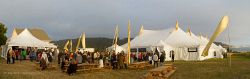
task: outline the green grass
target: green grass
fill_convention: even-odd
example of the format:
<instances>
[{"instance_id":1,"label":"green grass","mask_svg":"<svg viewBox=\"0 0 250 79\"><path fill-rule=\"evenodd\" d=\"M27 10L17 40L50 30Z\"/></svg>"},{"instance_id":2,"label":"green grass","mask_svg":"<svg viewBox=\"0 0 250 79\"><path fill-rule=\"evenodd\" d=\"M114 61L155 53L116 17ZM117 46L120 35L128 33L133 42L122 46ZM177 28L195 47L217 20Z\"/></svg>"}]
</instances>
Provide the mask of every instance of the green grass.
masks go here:
<instances>
[{"instance_id":1,"label":"green grass","mask_svg":"<svg viewBox=\"0 0 250 79\"><path fill-rule=\"evenodd\" d=\"M178 61L174 62L174 66L178 67L177 68L177 71L169 78L172 79L250 79L250 57L247 55L236 54L232 56L232 65L230 68L229 63L229 59L211 59L204 61ZM137 79L148 72L149 69L141 70L111 70L107 69L97 72L82 73L78 73L72 76L68 76L66 73L62 73L59 68L56 68L56 70L50 70L40 71L35 68L35 64L28 61L23 62L19 62L19 61L15 64L6 64L6 60L0 59L0 79L59 79L57 78L64 79ZM165 62L168 63L172 63L170 62Z\"/></svg>"},{"instance_id":2,"label":"green grass","mask_svg":"<svg viewBox=\"0 0 250 79\"><path fill-rule=\"evenodd\" d=\"M194 62L195 61L190 62L178 61L173 64L177 67L177 72L172 75L171 79L250 79L250 59L249 57L241 56L232 56L232 61L231 68L229 64L229 59L212 59L204 61L200 61Z\"/></svg>"}]
</instances>

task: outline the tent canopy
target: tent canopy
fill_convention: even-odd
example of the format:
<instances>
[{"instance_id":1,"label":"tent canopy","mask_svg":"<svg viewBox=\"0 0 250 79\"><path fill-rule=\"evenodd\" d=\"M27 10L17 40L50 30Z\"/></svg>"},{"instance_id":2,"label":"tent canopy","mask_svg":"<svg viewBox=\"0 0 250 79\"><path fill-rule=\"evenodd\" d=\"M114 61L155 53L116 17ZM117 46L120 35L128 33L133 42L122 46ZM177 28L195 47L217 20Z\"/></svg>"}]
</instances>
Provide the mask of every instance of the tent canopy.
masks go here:
<instances>
[{"instance_id":1,"label":"tent canopy","mask_svg":"<svg viewBox=\"0 0 250 79\"><path fill-rule=\"evenodd\" d=\"M118 45L116 45L116 53L118 53L119 51L119 53L123 51L124 51L126 50L122 47ZM115 45L113 45L107 48L108 51L112 51L115 50Z\"/></svg>"},{"instance_id":2,"label":"tent canopy","mask_svg":"<svg viewBox=\"0 0 250 79\"><path fill-rule=\"evenodd\" d=\"M169 36L172 30L174 30L174 28L170 28L172 29L157 30L143 30L143 33L141 35L137 36L132 40L131 41L131 48L146 47L155 46L157 42L163 41L165 39ZM127 44L123 44L125 45L122 45L122 47L127 47Z\"/></svg>"},{"instance_id":3,"label":"tent canopy","mask_svg":"<svg viewBox=\"0 0 250 79\"><path fill-rule=\"evenodd\" d=\"M165 42L171 46L176 48L187 47L198 47L199 43L186 34L180 27L178 30L173 30L169 36L163 41Z\"/></svg>"},{"instance_id":4,"label":"tent canopy","mask_svg":"<svg viewBox=\"0 0 250 79\"><path fill-rule=\"evenodd\" d=\"M51 47L56 48L56 46L52 44L48 43L50 42L45 42L40 40L35 37L26 29L25 30L18 35L18 36L11 38L10 39L9 43L8 41L8 46L19 46L34 47Z\"/></svg>"}]
</instances>

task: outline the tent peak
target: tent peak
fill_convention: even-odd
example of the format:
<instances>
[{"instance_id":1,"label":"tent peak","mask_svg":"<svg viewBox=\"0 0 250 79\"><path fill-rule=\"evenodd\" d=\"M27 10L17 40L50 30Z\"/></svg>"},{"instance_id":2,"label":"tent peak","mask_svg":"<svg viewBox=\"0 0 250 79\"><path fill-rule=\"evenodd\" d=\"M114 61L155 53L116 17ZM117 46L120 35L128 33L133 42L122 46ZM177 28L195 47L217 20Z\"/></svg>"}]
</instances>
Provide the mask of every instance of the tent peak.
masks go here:
<instances>
[{"instance_id":1,"label":"tent peak","mask_svg":"<svg viewBox=\"0 0 250 79\"><path fill-rule=\"evenodd\" d=\"M192 35L191 32L190 26L188 26L187 33L191 36Z\"/></svg>"},{"instance_id":2,"label":"tent peak","mask_svg":"<svg viewBox=\"0 0 250 79\"><path fill-rule=\"evenodd\" d=\"M139 36L143 33L144 27L142 24L139 32Z\"/></svg>"},{"instance_id":3,"label":"tent peak","mask_svg":"<svg viewBox=\"0 0 250 79\"><path fill-rule=\"evenodd\" d=\"M175 25L177 31L179 28L178 19L176 22L176 27Z\"/></svg>"}]
</instances>

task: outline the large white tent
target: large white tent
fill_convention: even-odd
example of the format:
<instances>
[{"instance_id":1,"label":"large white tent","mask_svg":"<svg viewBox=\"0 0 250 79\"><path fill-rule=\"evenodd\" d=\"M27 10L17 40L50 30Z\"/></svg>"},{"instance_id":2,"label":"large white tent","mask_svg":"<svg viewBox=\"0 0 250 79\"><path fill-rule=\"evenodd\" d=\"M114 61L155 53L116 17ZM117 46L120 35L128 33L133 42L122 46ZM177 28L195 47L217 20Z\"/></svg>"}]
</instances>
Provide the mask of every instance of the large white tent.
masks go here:
<instances>
[{"instance_id":1,"label":"large white tent","mask_svg":"<svg viewBox=\"0 0 250 79\"><path fill-rule=\"evenodd\" d=\"M162 51L163 50L165 51L166 55L166 60L171 60L170 56L170 51L173 50L175 51L175 59L178 60L204 60L210 58L222 58L222 56L221 52L218 51L223 49L213 43L209 51L209 55L205 57L201 56L203 50L208 42L208 39L201 36L202 37L198 37L194 34L192 32L188 33L184 32L181 28L178 27L178 29L174 28L165 29L161 30L143 30L143 33L142 33L134 38L135 39L131 40L131 48L147 48L147 51L154 51L155 49L156 48ZM127 47L127 44L125 44L121 46L125 48ZM216 52L217 56L214 56L214 52Z\"/></svg>"},{"instance_id":2,"label":"large white tent","mask_svg":"<svg viewBox=\"0 0 250 79\"><path fill-rule=\"evenodd\" d=\"M166 54L166 60L171 60L170 56L169 55L169 51L173 50L177 52L175 57L176 57L177 60L196 60L198 59L196 55L196 59L190 59L195 57L189 57L194 55L190 55L190 54L187 49L190 48L194 48L198 47L199 43L194 40L190 37L180 28L177 30L174 28L169 28L171 29L157 30L144 30L142 34L136 37L132 40L131 41L131 48L147 48L148 51L154 51L154 50L157 46L157 49L162 50L160 51L164 50ZM125 47L127 47L127 44L126 44L122 46Z\"/></svg>"}]
</instances>

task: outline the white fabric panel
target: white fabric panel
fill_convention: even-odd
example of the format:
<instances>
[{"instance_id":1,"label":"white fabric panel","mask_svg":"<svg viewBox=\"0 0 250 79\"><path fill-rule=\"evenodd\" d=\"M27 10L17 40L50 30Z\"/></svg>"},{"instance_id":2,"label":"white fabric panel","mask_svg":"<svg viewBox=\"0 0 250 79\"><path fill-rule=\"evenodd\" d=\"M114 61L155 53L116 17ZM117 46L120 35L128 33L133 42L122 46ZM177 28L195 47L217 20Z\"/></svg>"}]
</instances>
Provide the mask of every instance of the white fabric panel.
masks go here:
<instances>
[{"instance_id":1,"label":"white fabric panel","mask_svg":"<svg viewBox=\"0 0 250 79\"><path fill-rule=\"evenodd\" d=\"M125 49L122 47L118 45L116 45L116 49L115 53L116 51L116 55L119 51L120 54L122 50L123 51L125 52ZM113 45L107 48L109 50L107 51L111 51L115 50L115 46L114 48L115 45Z\"/></svg>"}]
</instances>

